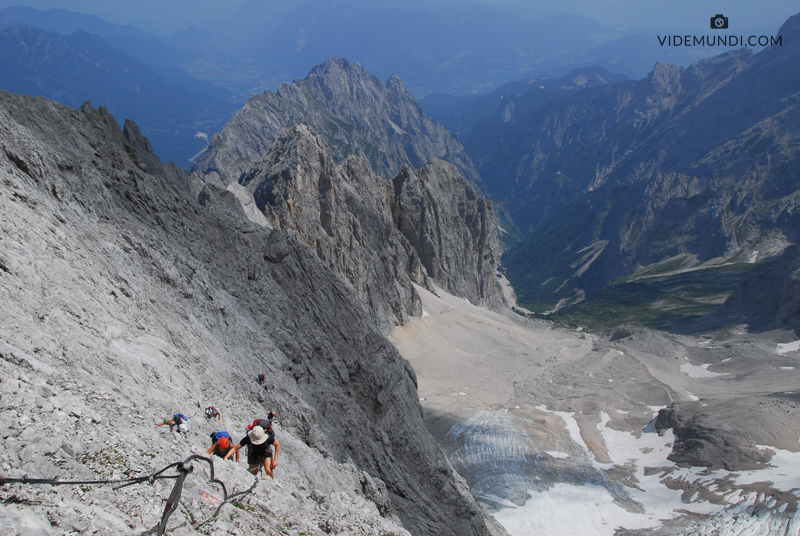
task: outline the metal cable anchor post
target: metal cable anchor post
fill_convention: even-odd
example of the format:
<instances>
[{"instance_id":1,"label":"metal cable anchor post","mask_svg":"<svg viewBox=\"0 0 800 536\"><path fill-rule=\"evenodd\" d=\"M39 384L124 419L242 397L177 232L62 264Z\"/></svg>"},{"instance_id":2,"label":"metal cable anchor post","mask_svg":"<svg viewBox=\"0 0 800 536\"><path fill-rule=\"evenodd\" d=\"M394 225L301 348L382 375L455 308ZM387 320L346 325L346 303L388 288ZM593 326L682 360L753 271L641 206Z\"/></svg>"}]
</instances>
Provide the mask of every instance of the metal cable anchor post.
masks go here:
<instances>
[{"instance_id":1,"label":"metal cable anchor post","mask_svg":"<svg viewBox=\"0 0 800 536\"><path fill-rule=\"evenodd\" d=\"M181 495L183 484L187 475L193 471L194 467L190 465L187 467L183 462L177 463L177 469L180 474L167 502L163 516L159 526L157 536L163 536L168 520L171 515L178 507Z\"/></svg>"}]
</instances>

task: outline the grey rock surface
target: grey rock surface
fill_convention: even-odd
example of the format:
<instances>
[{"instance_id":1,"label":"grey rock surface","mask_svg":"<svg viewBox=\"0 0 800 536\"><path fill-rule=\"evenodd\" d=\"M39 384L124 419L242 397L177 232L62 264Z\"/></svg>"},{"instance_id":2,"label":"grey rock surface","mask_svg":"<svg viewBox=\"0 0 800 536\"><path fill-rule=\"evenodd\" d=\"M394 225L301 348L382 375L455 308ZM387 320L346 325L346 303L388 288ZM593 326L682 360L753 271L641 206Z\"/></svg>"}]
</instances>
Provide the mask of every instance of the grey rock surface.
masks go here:
<instances>
[{"instance_id":1,"label":"grey rock surface","mask_svg":"<svg viewBox=\"0 0 800 536\"><path fill-rule=\"evenodd\" d=\"M385 83L365 70L361 65L342 59L331 58L314 68L307 78L281 85L277 93L267 92L253 97L213 139L211 145L193 168L203 180L227 184L239 181L252 163L260 159L287 128L301 124L310 125L324 137L338 161L352 154L364 157L376 173L385 179L394 178L404 164L419 168L433 158L442 158L455 164L464 177L475 186L481 184L478 174L460 142L444 126L433 119L422 109L398 76L393 75Z\"/></svg>"},{"instance_id":2,"label":"grey rock surface","mask_svg":"<svg viewBox=\"0 0 800 536\"><path fill-rule=\"evenodd\" d=\"M406 534L399 524L414 534L489 534L483 516L424 427L412 368L377 330L352 293L307 246L280 231L251 223L234 193L206 185L199 198L146 171L156 162L126 141L112 115L86 106L77 111L47 100L0 92L0 290L4 319L0 326L0 402L3 406L0 449L3 474L87 479L145 474L209 447L208 433L224 427L238 440L246 423L272 409L278 414L276 428L282 449L275 480L263 482L236 505L227 504L205 533ZM108 487L4 488L0 526L8 534L60 534L71 531L138 535L158 523L170 486L159 483L112 491ZM188 480L182 505L171 524L176 533L196 534L198 521L211 515L220 491L201 478ZM218 463L221 476L233 492L247 489L252 481L241 464ZM189 435L182 438L152 424L179 410L191 417ZM213 403L222 410L224 422L206 421L201 408ZM264 387L254 381L259 371L268 375ZM308 380L295 382L291 371Z\"/></svg>"}]
</instances>

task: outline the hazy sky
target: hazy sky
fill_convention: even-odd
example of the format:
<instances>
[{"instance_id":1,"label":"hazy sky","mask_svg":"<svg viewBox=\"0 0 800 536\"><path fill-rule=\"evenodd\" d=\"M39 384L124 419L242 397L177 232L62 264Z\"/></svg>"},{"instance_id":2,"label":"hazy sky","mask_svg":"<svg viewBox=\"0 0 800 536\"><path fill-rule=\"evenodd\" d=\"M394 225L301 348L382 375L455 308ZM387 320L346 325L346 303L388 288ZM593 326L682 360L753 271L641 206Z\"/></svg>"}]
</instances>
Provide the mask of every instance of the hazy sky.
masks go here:
<instances>
[{"instance_id":1,"label":"hazy sky","mask_svg":"<svg viewBox=\"0 0 800 536\"><path fill-rule=\"evenodd\" d=\"M798 0L770 0L764 3L751 0L728 0L724 2L705 0L608 0L604 1L582 0L562 0L556 4L550 0L485 0L484 3L502 5L519 12L531 15L538 13L574 13L620 28L661 32L698 31L708 29L710 17L720 12L729 18L730 31L759 28L776 30L783 21L800 10ZM163 33L182 29L231 14L244 4L246 0L0 0L0 7L15 5L27 5L39 9L64 8L79 12L95 14L115 23L137 25L147 30ZM377 8L383 6L424 8L439 5L462 5L474 3L466 0L371 0L368 5ZM247 0L253 2L283 5L299 2L298 0Z\"/></svg>"}]
</instances>

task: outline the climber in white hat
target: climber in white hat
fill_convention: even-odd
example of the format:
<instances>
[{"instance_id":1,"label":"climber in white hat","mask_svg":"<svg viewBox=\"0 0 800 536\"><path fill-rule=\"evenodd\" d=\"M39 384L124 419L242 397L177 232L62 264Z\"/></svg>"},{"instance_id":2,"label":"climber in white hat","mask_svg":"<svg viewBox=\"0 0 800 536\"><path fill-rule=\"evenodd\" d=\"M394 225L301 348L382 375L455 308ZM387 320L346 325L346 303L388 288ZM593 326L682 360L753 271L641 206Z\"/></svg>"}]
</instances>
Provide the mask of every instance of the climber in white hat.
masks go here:
<instances>
[{"instance_id":1,"label":"climber in white hat","mask_svg":"<svg viewBox=\"0 0 800 536\"><path fill-rule=\"evenodd\" d=\"M262 465L266 474L270 478L274 477L273 471L277 466L277 459L280 449L280 444L275 438L274 433L268 433L260 426L254 426L243 439L236 444L233 449L229 450L224 459L227 460L236 453L244 446L248 446L247 455L248 469L252 474L257 475ZM269 445L275 444L275 451L273 455Z\"/></svg>"}]
</instances>

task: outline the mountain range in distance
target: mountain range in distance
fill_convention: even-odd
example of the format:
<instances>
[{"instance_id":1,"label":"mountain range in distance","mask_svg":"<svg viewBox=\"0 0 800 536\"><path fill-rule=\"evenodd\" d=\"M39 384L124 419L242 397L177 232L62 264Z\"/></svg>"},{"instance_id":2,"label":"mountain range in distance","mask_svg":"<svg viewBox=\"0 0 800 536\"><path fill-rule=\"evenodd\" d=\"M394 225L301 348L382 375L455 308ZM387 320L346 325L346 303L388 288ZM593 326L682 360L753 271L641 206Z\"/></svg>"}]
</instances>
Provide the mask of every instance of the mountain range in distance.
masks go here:
<instances>
[{"instance_id":1,"label":"mountain range in distance","mask_svg":"<svg viewBox=\"0 0 800 536\"><path fill-rule=\"evenodd\" d=\"M504 204L524 238L504 254L503 263L524 307L539 312L560 310L555 316L581 323L604 315L609 323L650 317L658 328L671 325L676 318L694 317L703 326L734 289L768 287L754 282L763 275L764 262L790 255L797 240L798 157L796 146L799 124L795 97L800 89L797 67L800 47L800 16L793 16L779 29L783 44L753 54L745 48L703 60L685 68L659 63L646 78L585 88L507 123L500 115L476 128L465 144L494 200ZM796 260L779 262L784 272L769 272L780 281L772 292L797 297L793 274ZM730 318L753 315L758 301L774 299L751 294L749 306L740 298L738 313L727 307Z\"/></svg>"},{"instance_id":2,"label":"mountain range in distance","mask_svg":"<svg viewBox=\"0 0 800 536\"><path fill-rule=\"evenodd\" d=\"M113 47L100 37L80 31L68 36L45 32L24 26L14 26L0 32L0 64L2 88L8 91L51 98L75 108L87 100L103 106L119 117L136 119L156 149L164 158L185 166L207 146L206 140L199 133L213 134L221 128L239 106L226 97L227 92L218 87L215 91L198 92L166 82L155 69Z\"/></svg>"},{"instance_id":3,"label":"mountain range in distance","mask_svg":"<svg viewBox=\"0 0 800 536\"><path fill-rule=\"evenodd\" d=\"M98 17L61 9L44 11L18 6L0 9L0 29L20 24L68 36L79 30L101 36L116 47L154 67L172 66L161 75L165 77L178 66L197 78L233 92L237 101L243 103L252 94L275 88L285 81L304 76L316 65L332 56L349 58L383 79L397 73L416 96L437 92L468 94L488 91L508 81L547 73L558 76L576 67L598 66L636 78L645 75L659 59L685 66L713 51L660 48L654 35L622 31L576 15L535 15L505 10L502 6L482 5L444 7L415 4L378 6L358 1L311 0L284 4L245 2L236 13L166 35L152 34L130 25L112 24Z\"/></svg>"}]
</instances>

